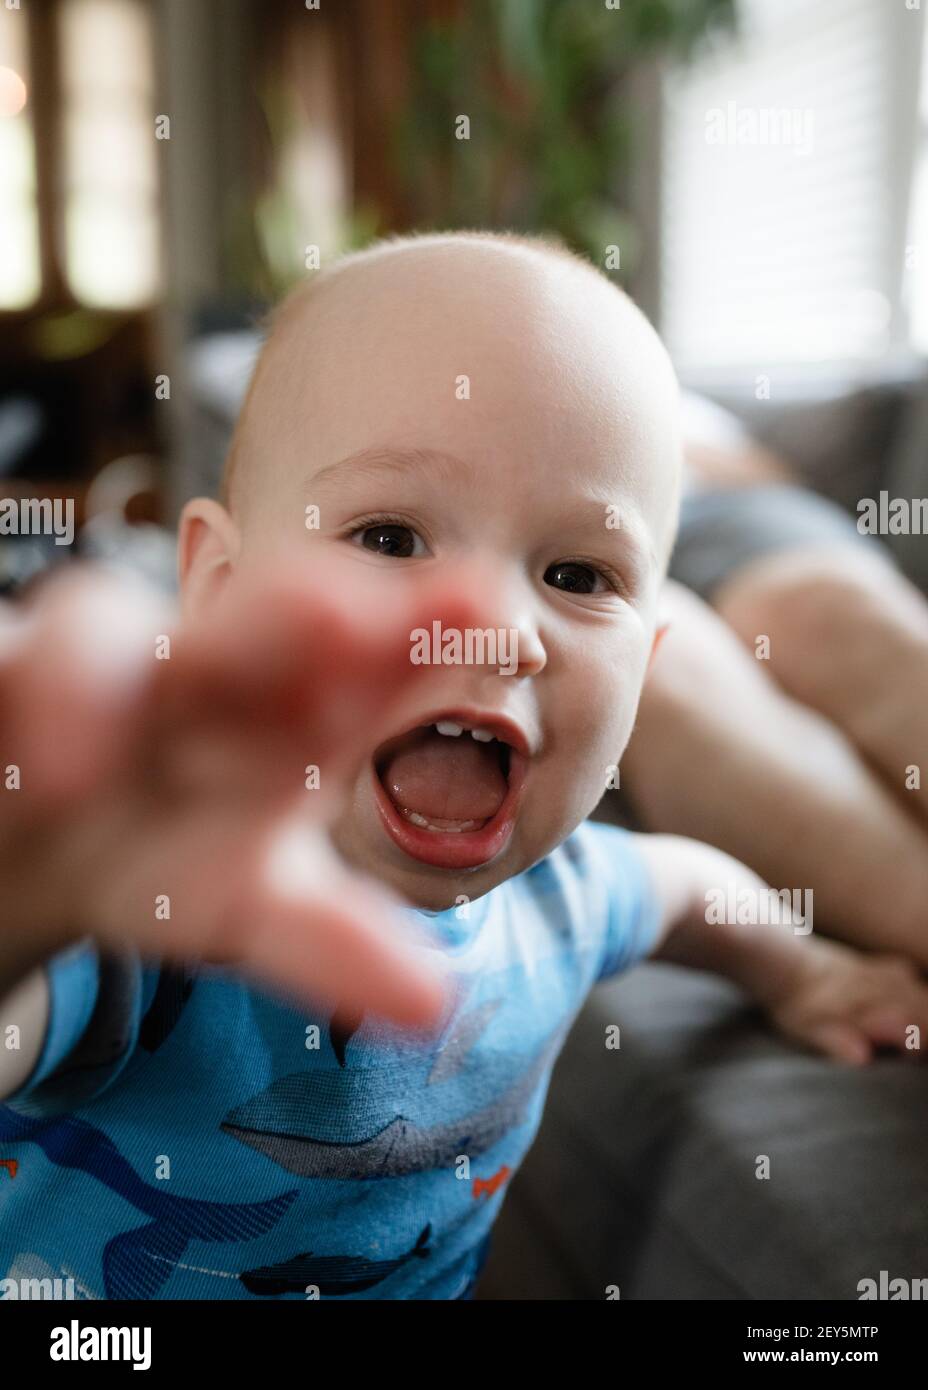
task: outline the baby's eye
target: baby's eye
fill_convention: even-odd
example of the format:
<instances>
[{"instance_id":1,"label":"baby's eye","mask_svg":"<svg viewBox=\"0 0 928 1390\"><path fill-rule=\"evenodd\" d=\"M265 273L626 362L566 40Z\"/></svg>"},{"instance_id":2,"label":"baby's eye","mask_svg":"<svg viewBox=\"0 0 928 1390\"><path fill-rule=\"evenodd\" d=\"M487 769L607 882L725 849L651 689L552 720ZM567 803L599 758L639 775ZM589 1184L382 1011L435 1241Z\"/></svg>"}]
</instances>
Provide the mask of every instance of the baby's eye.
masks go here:
<instances>
[{"instance_id":1,"label":"baby's eye","mask_svg":"<svg viewBox=\"0 0 928 1390\"><path fill-rule=\"evenodd\" d=\"M390 522L377 522L360 528L352 534L351 539L355 543L378 554L394 558L409 558L427 553L424 543L419 535L409 527L402 524Z\"/></svg>"},{"instance_id":2,"label":"baby's eye","mask_svg":"<svg viewBox=\"0 0 928 1390\"><path fill-rule=\"evenodd\" d=\"M601 574L590 566L574 562L559 562L548 567L544 575L545 583L569 593L588 594L600 592L609 587Z\"/></svg>"}]
</instances>

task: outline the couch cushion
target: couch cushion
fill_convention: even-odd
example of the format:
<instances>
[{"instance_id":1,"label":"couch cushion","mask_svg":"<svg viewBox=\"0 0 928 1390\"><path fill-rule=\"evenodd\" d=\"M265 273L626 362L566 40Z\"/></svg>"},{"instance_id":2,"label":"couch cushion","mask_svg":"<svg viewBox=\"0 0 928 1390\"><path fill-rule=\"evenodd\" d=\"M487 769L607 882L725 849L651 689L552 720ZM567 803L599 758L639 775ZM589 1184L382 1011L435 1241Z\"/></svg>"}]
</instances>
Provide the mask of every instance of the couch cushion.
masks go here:
<instances>
[{"instance_id":1,"label":"couch cushion","mask_svg":"<svg viewBox=\"0 0 928 1390\"><path fill-rule=\"evenodd\" d=\"M556 1068L543 1126L504 1206L480 1296L499 1298L604 1298L607 1285L619 1285L623 1299L856 1299L858 1281L888 1271L890 1277L928 1278L928 1204L925 1199L928 1146L928 1072L911 1061L889 1056L860 1071L832 1063L779 1040L739 992L723 982L675 967L650 964L597 989L579 1019ZM621 1026L621 1049L608 1052L603 1042L608 1024ZM769 1157L769 1180L755 1176L760 1155Z\"/></svg>"}]
</instances>

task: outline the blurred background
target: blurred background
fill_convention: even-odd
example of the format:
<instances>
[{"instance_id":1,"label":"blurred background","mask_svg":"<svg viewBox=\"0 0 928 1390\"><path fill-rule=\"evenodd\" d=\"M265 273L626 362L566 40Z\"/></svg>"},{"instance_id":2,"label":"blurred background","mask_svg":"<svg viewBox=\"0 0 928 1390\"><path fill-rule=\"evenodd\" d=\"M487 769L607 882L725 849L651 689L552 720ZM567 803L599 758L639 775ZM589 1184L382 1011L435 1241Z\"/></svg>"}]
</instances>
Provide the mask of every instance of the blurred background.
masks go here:
<instances>
[{"instance_id":1,"label":"blurred background","mask_svg":"<svg viewBox=\"0 0 928 1390\"><path fill-rule=\"evenodd\" d=\"M74 548L0 529L0 586L9 591L46 566L85 552L141 567L169 587L173 568L170 528L187 496L214 489L267 307L318 264L384 233L427 228L492 227L555 232L630 290L661 330L686 385L737 412L759 438L779 448L811 485L850 508L880 488L910 498L925 493L928 451L928 104L921 5L900 0L432 0L231 0L0 0L0 496L74 499L80 531ZM922 537L889 537L907 571L928 587Z\"/></svg>"}]
</instances>

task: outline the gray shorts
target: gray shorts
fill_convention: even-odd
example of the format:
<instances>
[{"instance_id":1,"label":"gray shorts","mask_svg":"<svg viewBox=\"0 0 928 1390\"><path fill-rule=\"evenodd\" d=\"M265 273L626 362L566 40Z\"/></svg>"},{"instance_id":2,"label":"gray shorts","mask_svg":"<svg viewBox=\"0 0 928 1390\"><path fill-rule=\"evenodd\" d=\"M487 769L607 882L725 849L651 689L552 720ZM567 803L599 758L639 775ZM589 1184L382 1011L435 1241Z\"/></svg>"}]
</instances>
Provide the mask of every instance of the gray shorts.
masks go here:
<instances>
[{"instance_id":1,"label":"gray shorts","mask_svg":"<svg viewBox=\"0 0 928 1390\"><path fill-rule=\"evenodd\" d=\"M836 545L873 546L875 538L858 532L854 519L838 505L807 489L789 484L686 492L682 500L679 534L670 565L670 575L711 603L713 593L730 574L759 557L790 549L820 549ZM606 793L592 817L634 830L644 829L624 788Z\"/></svg>"},{"instance_id":2,"label":"gray shorts","mask_svg":"<svg viewBox=\"0 0 928 1390\"><path fill-rule=\"evenodd\" d=\"M679 533L670 566L670 575L709 602L714 591L732 573L754 559L788 549L818 549L842 544L874 546L874 537L858 532L855 519L835 503L807 489L789 484L687 492L682 499Z\"/></svg>"}]
</instances>

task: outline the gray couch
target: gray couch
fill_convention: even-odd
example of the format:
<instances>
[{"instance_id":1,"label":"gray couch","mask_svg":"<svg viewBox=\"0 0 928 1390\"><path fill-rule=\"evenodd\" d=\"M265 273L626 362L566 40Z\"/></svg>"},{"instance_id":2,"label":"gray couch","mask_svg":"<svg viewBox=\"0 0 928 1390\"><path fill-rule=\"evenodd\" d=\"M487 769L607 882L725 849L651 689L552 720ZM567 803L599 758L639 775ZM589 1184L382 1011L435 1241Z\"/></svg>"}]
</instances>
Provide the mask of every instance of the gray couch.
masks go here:
<instances>
[{"instance_id":1,"label":"gray couch","mask_svg":"<svg viewBox=\"0 0 928 1390\"><path fill-rule=\"evenodd\" d=\"M598 988L579 1019L557 1065L541 1130L505 1201L478 1295L483 1299L603 1299L611 1285L626 1299L856 1299L861 1278L928 1278L928 1069L890 1056L860 1070L832 1063L782 1042L736 989L715 979L670 966L646 965ZM608 1023L621 1026L621 1049L607 1052L603 1041ZM769 1178L757 1177L761 1155L769 1158Z\"/></svg>"}]
</instances>

